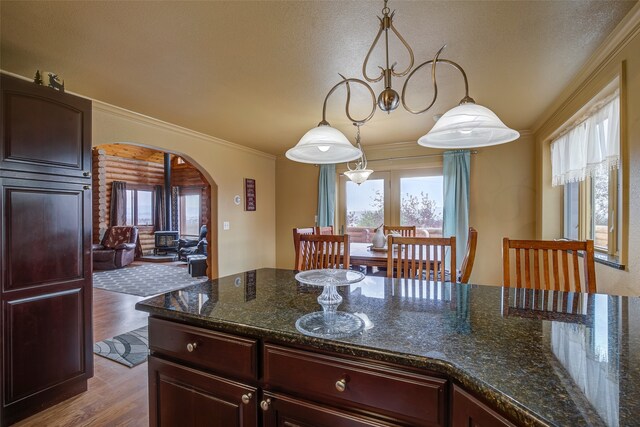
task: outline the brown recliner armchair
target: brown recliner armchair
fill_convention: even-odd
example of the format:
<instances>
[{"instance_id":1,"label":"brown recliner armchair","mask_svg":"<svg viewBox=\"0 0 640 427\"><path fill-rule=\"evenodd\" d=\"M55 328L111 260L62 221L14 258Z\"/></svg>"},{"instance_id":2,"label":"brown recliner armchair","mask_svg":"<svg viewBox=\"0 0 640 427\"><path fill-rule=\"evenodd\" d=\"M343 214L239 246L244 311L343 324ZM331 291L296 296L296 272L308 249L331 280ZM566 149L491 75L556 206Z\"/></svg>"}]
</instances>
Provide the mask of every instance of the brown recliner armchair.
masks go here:
<instances>
[{"instance_id":1,"label":"brown recliner armchair","mask_svg":"<svg viewBox=\"0 0 640 427\"><path fill-rule=\"evenodd\" d=\"M106 270L120 268L129 264L134 261L136 250L136 246L138 238L138 228L131 226L113 226L108 228L100 244L99 245L93 244L93 266L94 270Z\"/></svg>"}]
</instances>

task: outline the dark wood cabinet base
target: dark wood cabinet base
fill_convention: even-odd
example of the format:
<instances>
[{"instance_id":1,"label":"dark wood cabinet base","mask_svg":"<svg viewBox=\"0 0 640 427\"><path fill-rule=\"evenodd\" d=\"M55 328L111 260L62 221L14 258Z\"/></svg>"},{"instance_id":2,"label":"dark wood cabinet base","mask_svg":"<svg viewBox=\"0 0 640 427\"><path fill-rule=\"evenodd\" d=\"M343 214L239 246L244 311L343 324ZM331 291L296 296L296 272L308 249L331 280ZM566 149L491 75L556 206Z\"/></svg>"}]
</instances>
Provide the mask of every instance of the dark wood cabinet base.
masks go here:
<instances>
[{"instance_id":1,"label":"dark wood cabinet base","mask_svg":"<svg viewBox=\"0 0 640 427\"><path fill-rule=\"evenodd\" d=\"M153 316L149 318L151 355L149 361L150 426L200 426L200 415L207 414L207 425L249 427L359 427L382 426L458 427L513 426L508 420L457 385L444 375L358 357L318 351L310 347L282 345L263 338L238 336Z\"/></svg>"},{"instance_id":2,"label":"dark wood cabinet base","mask_svg":"<svg viewBox=\"0 0 640 427\"><path fill-rule=\"evenodd\" d=\"M87 391L87 378L81 378L62 383L40 392L33 398L15 402L5 407L0 425L7 426L66 400L83 392Z\"/></svg>"}]
</instances>

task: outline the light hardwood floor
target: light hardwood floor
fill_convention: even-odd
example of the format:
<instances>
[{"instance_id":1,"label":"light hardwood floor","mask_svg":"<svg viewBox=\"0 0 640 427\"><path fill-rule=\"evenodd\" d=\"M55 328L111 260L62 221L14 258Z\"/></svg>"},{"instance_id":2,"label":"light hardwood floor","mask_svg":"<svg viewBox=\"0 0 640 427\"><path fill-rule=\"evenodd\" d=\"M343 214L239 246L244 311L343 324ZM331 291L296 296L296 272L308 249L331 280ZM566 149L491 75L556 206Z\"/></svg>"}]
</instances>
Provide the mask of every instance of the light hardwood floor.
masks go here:
<instances>
[{"instance_id":1,"label":"light hardwood floor","mask_svg":"<svg viewBox=\"0 0 640 427\"><path fill-rule=\"evenodd\" d=\"M47 427L52 426L148 426L147 366L146 362L133 368L129 368L104 358L94 355L94 377L88 381L88 391L41 412L14 425L22 427L27 426ZM94 342L102 340L147 325L147 313L134 310L135 303L143 298L94 288L93 319Z\"/></svg>"}]
</instances>

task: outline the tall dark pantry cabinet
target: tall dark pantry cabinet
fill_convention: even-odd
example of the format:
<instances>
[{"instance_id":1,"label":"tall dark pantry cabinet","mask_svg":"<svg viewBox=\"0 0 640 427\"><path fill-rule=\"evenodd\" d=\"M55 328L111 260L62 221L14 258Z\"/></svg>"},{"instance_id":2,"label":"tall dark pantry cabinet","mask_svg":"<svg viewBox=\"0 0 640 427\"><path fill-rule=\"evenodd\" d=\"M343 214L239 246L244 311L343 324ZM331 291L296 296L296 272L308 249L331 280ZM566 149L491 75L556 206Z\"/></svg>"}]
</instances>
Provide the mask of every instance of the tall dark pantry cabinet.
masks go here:
<instances>
[{"instance_id":1,"label":"tall dark pantry cabinet","mask_svg":"<svg viewBox=\"0 0 640 427\"><path fill-rule=\"evenodd\" d=\"M1 270L0 307L0 426L6 426L87 389L87 381L93 374L92 331L91 198L91 101L26 81L1 75L0 136L0 264Z\"/></svg>"}]
</instances>

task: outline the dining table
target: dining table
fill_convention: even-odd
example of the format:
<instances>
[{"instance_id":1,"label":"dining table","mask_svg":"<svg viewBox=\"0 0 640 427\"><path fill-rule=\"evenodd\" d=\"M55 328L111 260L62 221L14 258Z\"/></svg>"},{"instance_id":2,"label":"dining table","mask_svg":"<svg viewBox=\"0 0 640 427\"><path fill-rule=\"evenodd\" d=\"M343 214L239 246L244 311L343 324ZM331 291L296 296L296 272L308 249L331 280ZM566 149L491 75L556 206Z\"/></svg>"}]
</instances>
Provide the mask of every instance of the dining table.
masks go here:
<instances>
[{"instance_id":1,"label":"dining table","mask_svg":"<svg viewBox=\"0 0 640 427\"><path fill-rule=\"evenodd\" d=\"M386 267L388 254L386 249L372 249L372 244L370 243L353 242L349 244L349 248L350 264L364 266L369 270L373 267Z\"/></svg>"}]
</instances>

